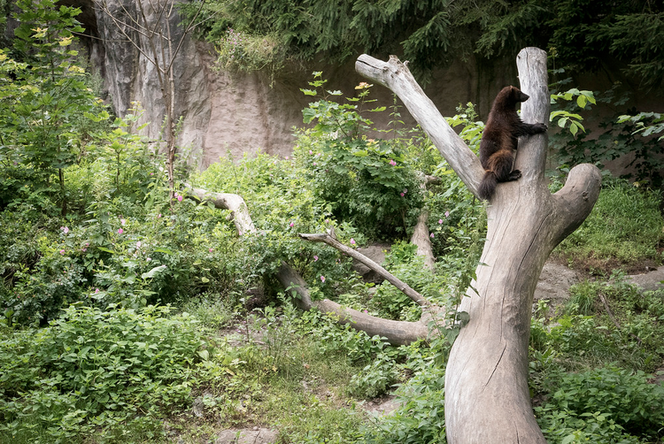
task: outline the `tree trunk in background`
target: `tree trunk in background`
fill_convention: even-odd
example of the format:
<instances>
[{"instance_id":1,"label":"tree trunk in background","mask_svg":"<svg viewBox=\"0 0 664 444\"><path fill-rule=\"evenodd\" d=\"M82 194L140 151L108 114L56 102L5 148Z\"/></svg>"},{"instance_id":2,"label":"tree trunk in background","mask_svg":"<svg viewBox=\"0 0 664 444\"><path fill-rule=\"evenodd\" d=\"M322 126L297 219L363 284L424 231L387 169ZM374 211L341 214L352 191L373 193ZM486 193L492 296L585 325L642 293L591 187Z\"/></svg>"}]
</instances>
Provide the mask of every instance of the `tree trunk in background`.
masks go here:
<instances>
[{"instance_id":1,"label":"tree trunk in background","mask_svg":"<svg viewBox=\"0 0 664 444\"><path fill-rule=\"evenodd\" d=\"M471 319L462 329L452 348L446 371L445 408L448 444L527 443L546 443L533 415L528 388L528 346L533 295L543 265L553 248L580 225L590 212L598 196L601 177L598 168L584 163L572 169L565 187L552 196L548 189L544 173L547 149L547 135L537 135L520 139L515 168L522 170L523 177L517 181L500 184L487 209L489 231L475 279L462 301L459 310L469 313ZM483 173L478 159L448 125L416 83L404 65L394 58L387 63L362 55L357 61L356 70L371 80L384 85L397 94L455 171L475 195ZM548 122L549 96L547 86L546 53L536 48L526 48L516 57L522 89L531 98L522 105L522 118L526 123Z\"/></svg>"},{"instance_id":2,"label":"tree trunk in background","mask_svg":"<svg viewBox=\"0 0 664 444\"><path fill-rule=\"evenodd\" d=\"M175 92L176 88L173 67L189 33L193 30L198 16L206 0L200 0L197 12L188 22L181 23L182 30L176 34L180 36L175 39L171 27L171 22L177 14L176 4L180 0L172 0L136 1L132 8L128 8L121 2L116 2L109 0L92 0L98 9L104 12L112 22L117 30L147 61L154 69L163 100L165 124L163 130L166 142L166 169L168 178L170 203L174 197L175 179L175 164L177 151L176 138Z\"/></svg>"}]
</instances>

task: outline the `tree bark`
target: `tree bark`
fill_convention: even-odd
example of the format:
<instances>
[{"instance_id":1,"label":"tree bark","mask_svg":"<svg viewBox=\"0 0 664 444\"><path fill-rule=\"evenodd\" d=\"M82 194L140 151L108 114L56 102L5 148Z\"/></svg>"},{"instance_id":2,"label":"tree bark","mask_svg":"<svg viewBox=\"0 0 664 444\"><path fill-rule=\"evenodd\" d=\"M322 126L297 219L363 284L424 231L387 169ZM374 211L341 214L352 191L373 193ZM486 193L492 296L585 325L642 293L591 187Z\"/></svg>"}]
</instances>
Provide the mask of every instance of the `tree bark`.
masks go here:
<instances>
[{"instance_id":1,"label":"tree bark","mask_svg":"<svg viewBox=\"0 0 664 444\"><path fill-rule=\"evenodd\" d=\"M520 139L515 168L522 170L523 177L517 181L500 184L487 209L489 231L475 279L458 308L469 314L470 320L462 329L452 348L446 370L445 407L447 439L449 444L492 443L546 443L532 412L528 388L528 349L532 300L537 281L545 261L555 246L580 225L590 212L598 196L601 177L598 168L584 163L571 170L565 188L553 195L549 192L544 174L547 149L547 135L543 134ZM483 172L478 159L448 125L416 83L405 66L393 57L386 63L362 54L356 63L357 71L372 81L386 86L396 93L470 191L476 194ZM526 48L519 53L517 60L521 89L531 97L522 107L522 119L527 122L548 122L549 106L545 52L535 48Z\"/></svg>"}]
</instances>

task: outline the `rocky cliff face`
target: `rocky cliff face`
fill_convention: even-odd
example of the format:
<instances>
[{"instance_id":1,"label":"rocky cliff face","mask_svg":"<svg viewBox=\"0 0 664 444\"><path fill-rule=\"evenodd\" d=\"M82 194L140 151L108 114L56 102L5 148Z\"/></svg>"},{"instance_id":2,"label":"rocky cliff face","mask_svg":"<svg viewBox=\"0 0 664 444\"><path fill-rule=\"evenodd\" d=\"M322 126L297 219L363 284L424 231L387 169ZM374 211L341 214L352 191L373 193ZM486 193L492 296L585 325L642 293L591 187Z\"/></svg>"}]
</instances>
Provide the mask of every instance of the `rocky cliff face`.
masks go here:
<instances>
[{"instance_id":1,"label":"rocky cliff face","mask_svg":"<svg viewBox=\"0 0 664 444\"><path fill-rule=\"evenodd\" d=\"M185 36L184 44L174 62L175 111L181 122L178 140L180 146L192 151L191 162L202 169L222 156L232 155L236 160L246 153L264 152L284 156L290 153L293 143L293 127L302 125L302 110L311 99L301 93L300 89L308 86L312 71L323 71L331 89L340 89L351 96L355 93L354 86L363 80L354 71L354 60L343 66L327 66L323 63L312 63L310 67L287 68L271 81L262 73L223 72L214 68L216 56L213 46ZM145 55L150 54L148 41L126 25L124 30L140 45L140 50L127 40L111 17L95 6L93 0L64 0L83 9L83 13L79 18L93 38L87 40L91 63L103 80L103 89L117 115L124 116L132 106L132 102L140 102L145 111L141 121L150 123L144 131L153 141L159 138L164 112L163 100L154 66ZM488 109L494 92L514 78L514 72L507 71L491 79L479 79L474 65L458 63L450 69L439 72L426 91L445 115L452 115L459 103L474 102L480 104L480 109ZM105 0L115 17L125 17L125 11L136 13L136 0ZM386 89L377 85L371 95L384 105L392 105L392 94ZM184 29L178 25L179 17L174 12L170 24L173 42L178 42ZM165 23L155 11L146 10L149 25L164 28ZM372 115L377 126L385 125L391 118L386 114L382 116ZM408 125L414 123L403 109L402 117Z\"/></svg>"}]
</instances>

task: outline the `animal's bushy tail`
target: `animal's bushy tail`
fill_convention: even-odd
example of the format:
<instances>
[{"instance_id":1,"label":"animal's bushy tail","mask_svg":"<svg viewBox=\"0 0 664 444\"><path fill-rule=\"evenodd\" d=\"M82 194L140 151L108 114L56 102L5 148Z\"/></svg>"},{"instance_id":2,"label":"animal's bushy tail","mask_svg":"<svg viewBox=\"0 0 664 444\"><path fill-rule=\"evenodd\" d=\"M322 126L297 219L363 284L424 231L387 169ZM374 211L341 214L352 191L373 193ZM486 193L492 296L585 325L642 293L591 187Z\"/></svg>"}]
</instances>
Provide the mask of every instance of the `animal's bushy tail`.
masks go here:
<instances>
[{"instance_id":1,"label":"animal's bushy tail","mask_svg":"<svg viewBox=\"0 0 664 444\"><path fill-rule=\"evenodd\" d=\"M498 182L496 174L492 171L487 171L484 176L481 182L478 190L478 194L481 200L489 200L493 195L495 191Z\"/></svg>"}]
</instances>

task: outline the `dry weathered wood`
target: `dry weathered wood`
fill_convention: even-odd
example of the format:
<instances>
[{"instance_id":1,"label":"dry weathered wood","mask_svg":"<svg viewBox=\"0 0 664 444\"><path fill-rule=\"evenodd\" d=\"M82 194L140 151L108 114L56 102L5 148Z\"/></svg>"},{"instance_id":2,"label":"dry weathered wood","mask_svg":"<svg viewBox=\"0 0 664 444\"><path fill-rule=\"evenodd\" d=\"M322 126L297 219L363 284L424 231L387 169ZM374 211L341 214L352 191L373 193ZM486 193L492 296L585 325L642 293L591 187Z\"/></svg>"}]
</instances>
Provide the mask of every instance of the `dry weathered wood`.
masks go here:
<instances>
[{"instance_id":1,"label":"dry weathered wood","mask_svg":"<svg viewBox=\"0 0 664 444\"><path fill-rule=\"evenodd\" d=\"M544 262L556 245L581 224L590 212L598 196L601 177L597 168L591 165L579 165L571 171L565 187L553 196L549 193L544 175L547 146L547 135L538 135L520 139L515 168L522 170L523 177L517 181L500 184L487 210L489 231L475 279L458 308L468 313L470 320L460 333L452 348L446 371L445 404L447 438L449 444L492 443L545 443L544 438L534 418L528 391L528 344L533 293ZM483 172L478 160L446 123L415 82L407 68L394 57L385 63L363 54L356 63L356 70L373 82L383 84L397 94L454 170L475 195ZM522 90L531 97L522 108L522 119L527 122L547 122L549 112L545 52L535 48L526 48L519 53L517 61Z\"/></svg>"},{"instance_id":2,"label":"dry weathered wood","mask_svg":"<svg viewBox=\"0 0 664 444\"><path fill-rule=\"evenodd\" d=\"M357 260L365 265L389 282L406 295L421 306L427 306L431 304L420 294L405 283L390 273L374 261L357 251L343 244L331 235L326 233L316 234L306 234L302 233L298 235L303 239L313 242L322 242L332 247Z\"/></svg>"},{"instance_id":3,"label":"dry weathered wood","mask_svg":"<svg viewBox=\"0 0 664 444\"><path fill-rule=\"evenodd\" d=\"M429 213L427 209L423 208L419 216L410 241L412 244L417 246L416 254L424 258L424 264L427 269L433 272L435 269L435 256L434 258L430 234L428 227L428 221ZM427 185L441 184L442 180L441 178L434 176L421 174L420 188L425 195L427 190Z\"/></svg>"},{"instance_id":4,"label":"dry weathered wood","mask_svg":"<svg viewBox=\"0 0 664 444\"><path fill-rule=\"evenodd\" d=\"M252 232L256 231L255 227L251 218L246 204L244 200L241 196L235 194L210 192L203 189L192 187L188 187L189 196L197 200L211 203L217 208L230 210L235 224L239 234Z\"/></svg>"},{"instance_id":5,"label":"dry weathered wood","mask_svg":"<svg viewBox=\"0 0 664 444\"><path fill-rule=\"evenodd\" d=\"M424 208L419 216L414 230L410 240L411 244L416 245L417 249L416 253L424 258L424 264L427 269L433 272L435 268L435 260L430 239L430 234L427 223L429 215L428 211Z\"/></svg>"}]
</instances>

